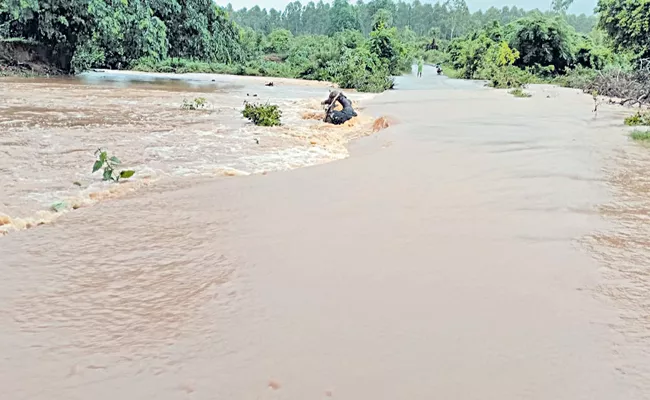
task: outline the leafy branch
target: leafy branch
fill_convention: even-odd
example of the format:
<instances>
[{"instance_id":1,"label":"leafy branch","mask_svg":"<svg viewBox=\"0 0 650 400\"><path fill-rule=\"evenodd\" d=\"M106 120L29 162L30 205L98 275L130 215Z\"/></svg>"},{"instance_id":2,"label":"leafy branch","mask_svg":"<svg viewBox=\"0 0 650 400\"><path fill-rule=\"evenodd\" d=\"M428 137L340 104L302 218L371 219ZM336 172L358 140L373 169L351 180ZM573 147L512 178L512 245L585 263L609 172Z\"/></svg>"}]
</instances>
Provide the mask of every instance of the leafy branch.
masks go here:
<instances>
[{"instance_id":1,"label":"leafy branch","mask_svg":"<svg viewBox=\"0 0 650 400\"><path fill-rule=\"evenodd\" d=\"M109 157L107 151L105 151L100 148L94 153L97 159L94 163L92 172L94 173L103 168L103 181L110 181L119 182L120 179L126 179L131 177L135 174L135 170L121 170L118 175L115 173L116 167L122 163L117 157L113 156Z\"/></svg>"}]
</instances>

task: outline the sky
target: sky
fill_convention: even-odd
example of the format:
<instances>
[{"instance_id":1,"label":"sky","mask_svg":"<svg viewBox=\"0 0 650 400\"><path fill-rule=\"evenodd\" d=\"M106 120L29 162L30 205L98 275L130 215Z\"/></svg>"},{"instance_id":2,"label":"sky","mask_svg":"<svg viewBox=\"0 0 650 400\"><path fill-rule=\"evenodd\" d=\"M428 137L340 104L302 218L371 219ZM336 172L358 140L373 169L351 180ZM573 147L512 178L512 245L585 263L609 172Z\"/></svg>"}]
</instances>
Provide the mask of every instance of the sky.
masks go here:
<instances>
[{"instance_id":1,"label":"sky","mask_svg":"<svg viewBox=\"0 0 650 400\"><path fill-rule=\"evenodd\" d=\"M531 9L538 8L542 10L549 8L550 0L466 0L471 11L475 11L479 9L486 9L492 6L500 8L504 6L515 6L527 9ZM287 0L216 0L217 4L225 6L230 2L236 10L245 7L249 8L255 5L259 5L260 7L270 9L270 8L283 9L291 1ZM581 14L579 13L592 14L598 0L575 0L569 10L570 13ZM424 3L429 2L435 3L435 0L420 0ZM301 3L306 4L310 0L301 0Z\"/></svg>"}]
</instances>

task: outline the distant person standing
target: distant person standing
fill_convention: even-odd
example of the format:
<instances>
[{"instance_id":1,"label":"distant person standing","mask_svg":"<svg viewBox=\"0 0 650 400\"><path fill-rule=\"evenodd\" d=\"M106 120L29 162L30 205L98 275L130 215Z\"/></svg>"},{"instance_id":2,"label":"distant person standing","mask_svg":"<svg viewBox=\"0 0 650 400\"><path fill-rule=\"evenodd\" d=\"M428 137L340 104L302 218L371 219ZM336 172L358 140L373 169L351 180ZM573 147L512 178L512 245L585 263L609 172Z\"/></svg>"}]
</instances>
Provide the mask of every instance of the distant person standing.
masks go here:
<instances>
[{"instance_id":1,"label":"distant person standing","mask_svg":"<svg viewBox=\"0 0 650 400\"><path fill-rule=\"evenodd\" d=\"M423 67L423 61L424 60L420 59L418 61L418 71L417 75L418 77L422 77Z\"/></svg>"}]
</instances>

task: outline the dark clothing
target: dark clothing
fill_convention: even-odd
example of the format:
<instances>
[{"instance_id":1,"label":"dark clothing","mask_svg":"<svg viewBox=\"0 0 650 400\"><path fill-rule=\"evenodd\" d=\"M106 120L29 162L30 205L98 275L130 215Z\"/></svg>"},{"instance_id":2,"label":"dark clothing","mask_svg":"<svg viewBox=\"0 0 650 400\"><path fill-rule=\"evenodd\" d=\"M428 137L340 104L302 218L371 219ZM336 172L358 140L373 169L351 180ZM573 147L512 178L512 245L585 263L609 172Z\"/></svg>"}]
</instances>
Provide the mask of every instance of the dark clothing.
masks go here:
<instances>
[{"instance_id":1,"label":"dark clothing","mask_svg":"<svg viewBox=\"0 0 650 400\"><path fill-rule=\"evenodd\" d=\"M341 111L335 110L330 111L326 117L325 121L336 125L339 125L344 123L352 118L357 116L357 114L352 107L350 100L341 93L335 100L344 108ZM323 103L325 104L331 104L333 99L331 97Z\"/></svg>"},{"instance_id":2,"label":"dark clothing","mask_svg":"<svg viewBox=\"0 0 650 400\"><path fill-rule=\"evenodd\" d=\"M344 123L352 118L357 116L356 112L351 108L345 108L340 111L335 110L329 113L328 119L332 124L339 125Z\"/></svg>"}]
</instances>

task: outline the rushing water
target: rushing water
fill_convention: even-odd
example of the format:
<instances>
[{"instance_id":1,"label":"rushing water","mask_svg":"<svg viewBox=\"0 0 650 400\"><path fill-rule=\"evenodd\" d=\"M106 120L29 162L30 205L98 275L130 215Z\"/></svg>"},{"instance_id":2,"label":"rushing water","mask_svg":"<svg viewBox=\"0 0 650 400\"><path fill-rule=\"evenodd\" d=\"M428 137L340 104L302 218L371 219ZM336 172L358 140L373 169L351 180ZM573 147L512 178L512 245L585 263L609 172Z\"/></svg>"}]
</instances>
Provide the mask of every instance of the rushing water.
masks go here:
<instances>
[{"instance_id":1,"label":"rushing water","mask_svg":"<svg viewBox=\"0 0 650 400\"><path fill-rule=\"evenodd\" d=\"M385 115L397 122L388 129L353 143L349 156L339 148L310 143L320 123L300 118L302 113L315 111L324 88L273 87L274 98L288 109L285 128L258 131L245 125L224 104L240 104L252 83L226 82L235 86L203 91L220 112L179 113L179 98L192 96L185 85L129 84L126 88L28 81L3 83L3 108L29 104L68 115L57 126L49 112L12 116L7 141L17 142L2 161L4 207L21 206L26 193L47 193L57 180L37 171L66 170L49 159L48 149L58 148L66 166L81 165L61 182L85 178L84 185L97 185L86 169L88 156L96 146L108 146L139 170L163 171L165 176L124 194L66 214L52 223L0 237L2 280L0 288L0 385L11 399L403 399L646 399L650 397L650 285L647 216L650 204L647 194L650 150L628 140L621 122L627 110L603 106L595 117L588 97L571 90L537 86L531 99L521 99L468 82L448 80L425 71L425 78L400 78L397 90L362 102L366 115ZM207 157L204 146L221 155L222 138L213 136L183 159L147 156L150 148L172 146L181 153L222 126L231 126L241 144L228 163ZM244 177L221 177L202 173L213 168L235 168L248 173L292 168L272 157L287 148L324 152L324 158L301 157L300 166L345 158L313 167ZM266 161L251 162L246 143L255 137L284 143L253 154ZM97 103L92 119L76 126L69 110L78 106L86 116ZM369 131L346 126L344 131L359 137ZM83 104L84 92L102 96ZM84 149L65 154L63 148ZM29 184L33 189L10 189Z\"/></svg>"},{"instance_id":2,"label":"rushing water","mask_svg":"<svg viewBox=\"0 0 650 400\"><path fill-rule=\"evenodd\" d=\"M172 76L123 73L91 73L79 79L2 79L3 98L0 102L0 143L4 156L0 158L0 199L0 233L49 222L63 211L93 204L98 200L119 196L162 178L260 173L308 166L347 157L345 145L349 140L371 131L370 121L362 117L344 127L334 127L316 121L324 114L319 102L329 95L325 84L298 85L295 81L277 80L272 88L264 85L267 80L193 75L179 79ZM124 167L136 169L137 173L130 183L118 186L103 184L91 172L94 150L104 148L125 162ZM270 129L256 127L242 119L240 112L244 101L278 104L283 111L283 126ZM198 97L206 98L208 105L205 110L181 111L182 103ZM360 100L370 96L357 94L353 99ZM49 210L57 204L58 213Z\"/></svg>"}]
</instances>

